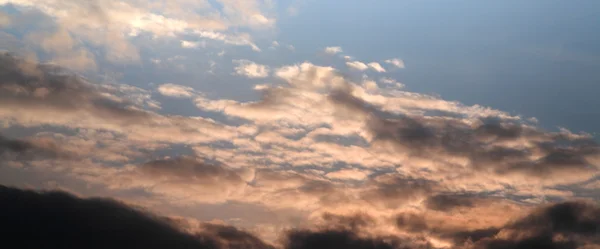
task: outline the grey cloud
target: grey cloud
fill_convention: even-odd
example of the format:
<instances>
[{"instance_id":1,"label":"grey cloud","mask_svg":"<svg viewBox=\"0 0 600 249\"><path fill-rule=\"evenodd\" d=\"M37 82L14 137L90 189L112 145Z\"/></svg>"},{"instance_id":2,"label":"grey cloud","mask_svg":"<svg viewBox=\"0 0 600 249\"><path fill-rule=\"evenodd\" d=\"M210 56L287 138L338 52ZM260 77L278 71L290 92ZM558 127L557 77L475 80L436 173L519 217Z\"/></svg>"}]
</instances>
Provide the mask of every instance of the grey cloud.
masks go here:
<instances>
[{"instance_id":1,"label":"grey cloud","mask_svg":"<svg viewBox=\"0 0 600 249\"><path fill-rule=\"evenodd\" d=\"M287 235L287 240L285 246L286 249L325 249L334 248L357 249L369 249L420 248L433 248L430 244L419 245L410 239L406 238L401 238L393 236L381 237L367 237L361 236L355 232L347 230L332 230L319 230L315 231L307 230L292 230Z\"/></svg>"},{"instance_id":2,"label":"grey cloud","mask_svg":"<svg viewBox=\"0 0 600 249\"><path fill-rule=\"evenodd\" d=\"M360 229L367 228L370 226L374 225L374 218L365 213L358 213L352 216L332 214L333 213L323 213L322 218L329 229L346 230L355 231L359 231Z\"/></svg>"},{"instance_id":3,"label":"grey cloud","mask_svg":"<svg viewBox=\"0 0 600 249\"><path fill-rule=\"evenodd\" d=\"M415 156L428 157L432 155L462 156L468 158L473 168L482 170L493 169L496 173L501 174L518 172L537 177L544 177L563 169L572 169L582 171L590 171L597 170L598 165L592 166L584 157L591 155L600 155L600 146L590 138L572 138L556 132L546 132L522 123L493 116L479 119L477 125L470 125L457 118L426 116L407 116L387 112L353 95L349 89L332 91L328 98L343 111L366 117L367 130L373 135L373 143L388 143L393 145L404 152L408 152ZM526 148L503 145L512 142L518 142L522 139L534 145ZM539 159L533 159L534 152L545 154Z\"/></svg>"},{"instance_id":4,"label":"grey cloud","mask_svg":"<svg viewBox=\"0 0 600 249\"><path fill-rule=\"evenodd\" d=\"M179 219L163 217L124 204L110 199L93 198L85 199L62 192L39 192L0 186L0 201L4 204L0 214L0 223L5 229L3 242L21 248L201 248L224 249L273 249L274 247L266 243L252 234L231 226L203 223L187 232L182 229L187 228ZM415 239L392 236L362 236L356 231L339 228L338 229L290 230L282 235L283 249L355 248L357 249L432 248L426 243L418 245Z\"/></svg>"},{"instance_id":5,"label":"grey cloud","mask_svg":"<svg viewBox=\"0 0 600 249\"><path fill-rule=\"evenodd\" d=\"M477 248L499 249L510 248L576 248L600 246L600 207L596 204L584 202L563 202L538 209L531 214L504 227L503 236L490 237L479 241L476 245Z\"/></svg>"},{"instance_id":6,"label":"grey cloud","mask_svg":"<svg viewBox=\"0 0 600 249\"><path fill-rule=\"evenodd\" d=\"M207 237L214 241L217 245L216 248L241 249L274 249L274 247L265 243L265 242L253 235L249 233L236 228L232 226L212 224L202 224L202 236Z\"/></svg>"},{"instance_id":7,"label":"grey cloud","mask_svg":"<svg viewBox=\"0 0 600 249\"><path fill-rule=\"evenodd\" d=\"M438 183L422 179L417 179L405 178L391 174L387 174L374 179L367 183L367 190L361 193L361 198L373 204L382 204L387 207L392 208L398 207L405 203L415 199L429 194L434 191Z\"/></svg>"},{"instance_id":8,"label":"grey cloud","mask_svg":"<svg viewBox=\"0 0 600 249\"><path fill-rule=\"evenodd\" d=\"M204 184L215 183L213 184L224 183L242 183L244 182L240 176L234 171L225 167L224 165L214 164L190 157L178 157L178 158L150 161L140 166L139 170L146 175L153 178L169 178L173 180L189 182L190 181L195 181L204 182Z\"/></svg>"},{"instance_id":9,"label":"grey cloud","mask_svg":"<svg viewBox=\"0 0 600 249\"><path fill-rule=\"evenodd\" d=\"M442 211L449 211L455 208L462 207L472 207L475 205L475 201L472 198L464 196L446 195L441 194L428 197L425 202L425 206L431 210Z\"/></svg>"},{"instance_id":10,"label":"grey cloud","mask_svg":"<svg viewBox=\"0 0 600 249\"><path fill-rule=\"evenodd\" d=\"M2 91L0 95L0 102L5 108L26 109L33 109L48 112L55 112L59 115L63 112L81 112L80 115L91 114L106 119L117 121L123 125L142 122L149 120L150 116L147 112L132 108L133 104L123 99L109 98L91 84L85 82L83 78L71 74L57 67L49 65L37 64L14 57L8 54L0 54L0 87Z\"/></svg>"},{"instance_id":11,"label":"grey cloud","mask_svg":"<svg viewBox=\"0 0 600 249\"><path fill-rule=\"evenodd\" d=\"M600 208L598 204L580 201L571 201L551 204L537 208L524 217L511 221L500 227L493 227L471 230L467 229L443 227L426 220L424 215L405 213L397 215L397 225L399 229L411 232L426 232L440 238L452 241L456 247L493 249L526 248L581 248L585 246L600 246ZM503 215L499 213L493 215Z\"/></svg>"},{"instance_id":12,"label":"grey cloud","mask_svg":"<svg viewBox=\"0 0 600 249\"><path fill-rule=\"evenodd\" d=\"M396 220L396 224L400 229L405 230L411 232L421 232L429 229L429 227L426 221L423 216L417 214L409 213L399 214Z\"/></svg>"},{"instance_id":13,"label":"grey cloud","mask_svg":"<svg viewBox=\"0 0 600 249\"><path fill-rule=\"evenodd\" d=\"M5 137L0 133L0 157L4 161L16 160L20 162L24 161L28 161L36 159L66 159L75 156L63 150L57 145L52 142L46 142L42 143L34 140L12 139Z\"/></svg>"}]
</instances>

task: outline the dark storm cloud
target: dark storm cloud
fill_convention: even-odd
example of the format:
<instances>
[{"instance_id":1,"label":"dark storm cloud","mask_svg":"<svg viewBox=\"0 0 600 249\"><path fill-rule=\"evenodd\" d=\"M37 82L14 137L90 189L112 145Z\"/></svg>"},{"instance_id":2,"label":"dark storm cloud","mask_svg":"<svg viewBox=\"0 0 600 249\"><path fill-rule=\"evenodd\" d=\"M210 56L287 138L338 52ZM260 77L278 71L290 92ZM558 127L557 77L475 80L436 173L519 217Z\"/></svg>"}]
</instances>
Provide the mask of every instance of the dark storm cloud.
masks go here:
<instances>
[{"instance_id":1,"label":"dark storm cloud","mask_svg":"<svg viewBox=\"0 0 600 249\"><path fill-rule=\"evenodd\" d=\"M106 199L83 199L61 192L37 192L0 186L0 224L3 228L3 244L15 248L141 248L229 248L236 249L271 248L251 235L233 228L222 226L207 226L206 231L192 235L179 230L165 218L158 217L130 207L118 202Z\"/></svg>"}]
</instances>

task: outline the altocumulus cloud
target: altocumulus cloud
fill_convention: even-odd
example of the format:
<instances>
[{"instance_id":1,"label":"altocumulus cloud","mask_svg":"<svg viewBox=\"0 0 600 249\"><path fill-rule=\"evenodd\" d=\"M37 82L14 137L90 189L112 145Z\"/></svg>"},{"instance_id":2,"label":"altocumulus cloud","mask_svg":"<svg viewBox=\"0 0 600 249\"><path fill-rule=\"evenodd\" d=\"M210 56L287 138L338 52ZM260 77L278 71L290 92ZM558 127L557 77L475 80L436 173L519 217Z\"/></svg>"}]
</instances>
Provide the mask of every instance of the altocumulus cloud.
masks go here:
<instances>
[{"instance_id":1,"label":"altocumulus cloud","mask_svg":"<svg viewBox=\"0 0 600 249\"><path fill-rule=\"evenodd\" d=\"M552 132L543 130L519 116L480 106L468 106L427 95L404 91L392 78L380 85L369 78L352 79L334 68L305 62L273 68L272 74L280 84L256 86L262 97L256 101L241 101L208 97L192 88L171 84L159 85L156 90L163 95L190 99L200 109L224 116L223 122L201 117L189 117L157 113L150 91L119 84L97 84L53 66L24 60L4 54L1 58L0 116L6 123L31 129L47 126L64 129L68 132L46 132L23 138L6 136L0 140L2 158L10 165L23 164L25 173L34 169L40 172L59 171L69 177L114 191L144 191L151 200L170 205L225 205L235 202L277 211L289 210L307 226L284 230L279 245L290 248L323 248L338 244L358 248L424 248L468 245L482 247L521 245L522 241L540 240L545 243L567 241L567 245L593 245L595 233L539 232L530 226L510 225L526 217L542 217L530 204L542 202L539 197L562 199L576 193L559 187L589 180L597 173L600 153L598 144L587 134L575 134L565 130ZM241 241L262 246L256 238L248 237L230 243L226 236L238 237L240 231L224 226L202 226L201 232L219 234L220 238L204 234L205 242L239 248ZM159 157L155 151L185 147L185 153L171 157ZM365 222L347 218L359 211L370 218ZM592 204L563 204L585 206L580 210L595 210ZM349 221L351 225L331 226L332 219L336 222Z\"/></svg>"}]
</instances>

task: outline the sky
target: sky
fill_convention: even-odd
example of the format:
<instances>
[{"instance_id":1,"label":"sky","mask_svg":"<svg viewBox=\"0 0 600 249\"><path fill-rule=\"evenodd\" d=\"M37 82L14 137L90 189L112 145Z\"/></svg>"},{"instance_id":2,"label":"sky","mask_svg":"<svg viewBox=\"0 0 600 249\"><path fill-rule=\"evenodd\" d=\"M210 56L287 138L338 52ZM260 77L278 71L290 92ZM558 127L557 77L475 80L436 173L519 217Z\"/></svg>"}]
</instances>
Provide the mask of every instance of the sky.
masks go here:
<instances>
[{"instance_id":1,"label":"sky","mask_svg":"<svg viewBox=\"0 0 600 249\"><path fill-rule=\"evenodd\" d=\"M269 249L348 248L352 249L435 248L507 249L512 248L600 248L600 110L600 31L600 1L484 1L182 0L0 0L0 199L7 207L0 209L0 224L13 229L6 237L15 240L19 234L31 234L22 248L170 248Z\"/></svg>"}]
</instances>

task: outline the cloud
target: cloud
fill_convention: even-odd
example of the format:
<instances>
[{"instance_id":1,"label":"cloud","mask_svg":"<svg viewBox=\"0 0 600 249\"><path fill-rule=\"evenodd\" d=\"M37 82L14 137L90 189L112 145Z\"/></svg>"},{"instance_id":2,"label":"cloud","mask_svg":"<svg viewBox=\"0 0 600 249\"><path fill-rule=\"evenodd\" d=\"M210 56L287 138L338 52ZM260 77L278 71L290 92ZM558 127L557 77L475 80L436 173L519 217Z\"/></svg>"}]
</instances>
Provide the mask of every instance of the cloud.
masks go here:
<instances>
[{"instance_id":1,"label":"cloud","mask_svg":"<svg viewBox=\"0 0 600 249\"><path fill-rule=\"evenodd\" d=\"M384 60L386 61L384 62L392 65L398 68L405 68L405 65L403 60L397 58L393 58L393 59Z\"/></svg>"},{"instance_id":2,"label":"cloud","mask_svg":"<svg viewBox=\"0 0 600 249\"><path fill-rule=\"evenodd\" d=\"M235 66L235 74L245 76L251 78L263 78L268 77L270 70L268 66L259 64L256 63L248 60L233 60L233 63L237 64L236 68Z\"/></svg>"},{"instance_id":3,"label":"cloud","mask_svg":"<svg viewBox=\"0 0 600 249\"><path fill-rule=\"evenodd\" d=\"M384 77L379 80L383 84L395 87L399 89L404 88L405 86L405 85L392 78Z\"/></svg>"},{"instance_id":4,"label":"cloud","mask_svg":"<svg viewBox=\"0 0 600 249\"><path fill-rule=\"evenodd\" d=\"M145 189L149 192L165 199L187 200L187 203L221 203L225 201L239 199L245 189L247 184L254 176L253 168L233 168L217 162L212 162L208 159L191 156L181 156L173 158L152 160L133 167L125 168L104 179L100 178L100 182L112 189Z\"/></svg>"},{"instance_id":5,"label":"cloud","mask_svg":"<svg viewBox=\"0 0 600 249\"><path fill-rule=\"evenodd\" d=\"M333 46L335 47L326 47L324 50L325 53L330 54L335 54L343 52L342 48L338 46Z\"/></svg>"},{"instance_id":6,"label":"cloud","mask_svg":"<svg viewBox=\"0 0 600 249\"><path fill-rule=\"evenodd\" d=\"M288 249L307 249L311 248L318 249L322 249L336 247L354 249L383 249L406 248L431 248L431 246L425 242L417 241L413 241L409 238L402 238L394 236L380 237L367 237L361 236L356 232L349 230L328 230L294 230L288 233L285 248Z\"/></svg>"},{"instance_id":7,"label":"cloud","mask_svg":"<svg viewBox=\"0 0 600 249\"><path fill-rule=\"evenodd\" d=\"M441 195L434 195L436 196L431 196L427 199L425 203L426 207L433 210L442 211L449 211L455 208L464 207L473 207L475 204L473 199L468 197L463 196Z\"/></svg>"},{"instance_id":8,"label":"cloud","mask_svg":"<svg viewBox=\"0 0 600 249\"><path fill-rule=\"evenodd\" d=\"M50 62L58 65L64 67L77 71L95 70L97 67L94 54L84 47L72 37L68 31L64 29L59 29L54 32L33 32L27 35L26 40L34 46L39 46L46 52L51 54L52 58Z\"/></svg>"},{"instance_id":9,"label":"cloud","mask_svg":"<svg viewBox=\"0 0 600 249\"><path fill-rule=\"evenodd\" d=\"M386 71L379 63L375 62L372 62L368 64L369 67L378 72L386 72Z\"/></svg>"},{"instance_id":10,"label":"cloud","mask_svg":"<svg viewBox=\"0 0 600 249\"><path fill-rule=\"evenodd\" d=\"M152 92L125 85L97 84L64 72L53 66L34 63L2 56L0 114L6 125L40 129L48 125L59 130L52 141L65 151L76 152L77 158L70 160L49 160L35 157L22 172L39 172L60 171L63 175L94 186L101 186L115 193L142 191L150 201L160 203L167 207L218 207L239 203L294 214L281 219L285 225L298 225L298 230L318 234L325 231L351 231L344 240L382 241L387 245L425 246L430 243L438 247L450 242L463 243L468 237L485 239L508 222L537 203L565 199L577 192L562 189L563 185L585 182L597 174L600 151L598 144L587 134L574 134L567 130L545 131L521 117L486 107L465 105L433 96L405 91L381 83L380 87L369 77L352 78L331 67L304 62L272 69L276 84L254 86L261 98L252 102L209 97L184 86L168 84L158 86L158 93L190 99L197 107L218 117L221 123L207 118L159 114L148 108ZM352 226L332 225L325 229L300 227L320 224L322 214L345 216L358 212L372 218L356 232ZM382 238L390 236L396 244ZM397 218L404 217L400 228ZM22 139L31 142L40 137Z\"/></svg>"},{"instance_id":11,"label":"cloud","mask_svg":"<svg viewBox=\"0 0 600 249\"><path fill-rule=\"evenodd\" d=\"M38 159L52 159L57 160L70 158L74 155L60 148L57 144L50 140L44 139L31 139L27 140L21 139L12 139L5 137L0 134L0 157L2 160L1 167L4 164L9 164L12 162L32 161ZM17 166L16 164L12 164L13 166Z\"/></svg>"},{"instance_id":12,"label":"cloud","mask_svg":"<svg viewBox=\"0 0 600 249\"><path fill-rule=\"evenodd\" d=\"M184 48L193 48L204 47L206 46L206 42L195 42L183 40L182 42L181 40L181 46Z\"/></svg>"},{"instance_id":13,"label":"cloud","mask_svg":"<svg viewBox=\"0 0 600 249\"><path fill-rule=\"evenodd\" d=\"M474 244L475 248L584 248L592 248L600 246L600 240L597 239L600 235L600 208L595 204L583 202L564 202L562 203L552 204L536 210L530 214L516 221L510 223L495 231L491 229L489 233L479 237Z\"/></svg>"},{"instance_id":14,"label":"cloud","mask_svg":"<svg viewBox=\"0 0 600 249\"><path fill-rule=\"evenodd\" d=\"M362 180L368 177L368 172L362 171L358 169L342 169L342 170L331 172L326 174L326 176L333 179L350 180Z\"/></svg>"},{"instance_id":15,"label":"cloud","mask_svg":"<svg viewBox=\"0 0 600 249\"><path fill-rule=\"evenodd\" d=\"M346 65L351 68L356 70L363 71L369 68L369 66L368 66L362 62L358 61L348 61L350 62L346 62Z\"/></svg>"},{"instance_id":16,"label":"cloud","mask_svg":"<svg viewBox=\"0 0 600 249\"><path fill-rule=\"evenodd\" d=\"M230 34L225 34L220 32L212 31L197 31L193 33L202 38L206 38L220 41L226 44L234 45L239 46L248 46L254 51L260 52L261 50L252 40L248 34L238 34L234 35Z\"/></svg>"},{"instance_id":17,"label":"cloud","mask_svg":"<svg viewBox=\"0 0 600 249\"><path fill-rule=\"evenodd\" d=\"M120 1L116 0L98 1L87 1L83 2L74 0L57 1L25 0L9 1L0 1L0 5L12 4L19 10L19 14L29 9L33 8L48 19L60 32L68 32L75 40L82 41L94 47L100 48L106 59L112 62L125 62L140 61L140 52L132 38L148 34L154 38L172 39L182 35L195 35L202 38L222 41L227 44L248 46L257 51L261 50L251 40L248 35L226 30L233 27L248 27L254 29L272 28L276 20L268 13L271 8L261 1L245 1L243 5L233 1L222 0L214 4L204 1L181 1L176 4L169 4L165 1L144 1L134 0ZM63 53L55 56L60 57L54 60L64 66L74 66L74 69L81 69L81 64L73 61L74 57L81 61L86 61L86 66L91 68L94 58L91 53L86 53L83 48L78 48L69 54ZM38 23L34 28L41 27L49 23ZM190 42L184 46L191 46Z\"/></svg>"},{"instance_id":18,"label":"cloud","mask_svg":"<svg viewBox=\"0 0 600 249\"><path fill-rule=\"evenodd\" d=\"M258 249L262 248L266 249L271 247L250 234L231 227L207 224L205 228L193 234L184 232L169 218L157 216L113 200L93 198L89 199L82 199L63 192L37 192L0 186L0 199L3 203L3 210L0 216L0 221L7 230L4 242L13 244L25 248L61 248L65 247L84 248L133 248L137 247L150 248L248 248ZM29 237L25 241L21 235L25 234Z\"/></svg>"},{"instance_id":19,"label":"cloud","mask_svg":"<svg viewBox=\"0 0 600 249\"><path fill-rule=\"evenodd\" d=\"M81 77L73 75L53 66L36 64L32 62L22 60L3 53L0 57L1 71L3 77L0 86L0 117L7 122L29 127L48 125L70 128L104 129L127 135L129 139L139 141L192 141L208 141L213 135L222 134L228 129L208 119L177 116L164 116L145 109L146 106L154 108L158 105L148 97L149 93L134 87L121 85L101 85L90 83ZM200 135L211 130L212 135Z\"/></svg>"},{"instance_id":20,"label":"cloud","mask_svg":"<svg viewBox=\"0 0 600 249\"><path fill-rule=\"evenodd\" d=\"M193 88L169 83L165 84L161 84L158 88L159 93L166 96L182 98L187 98L191 97L195 95L194 90Z\"/></svg>"}]
</instances>

